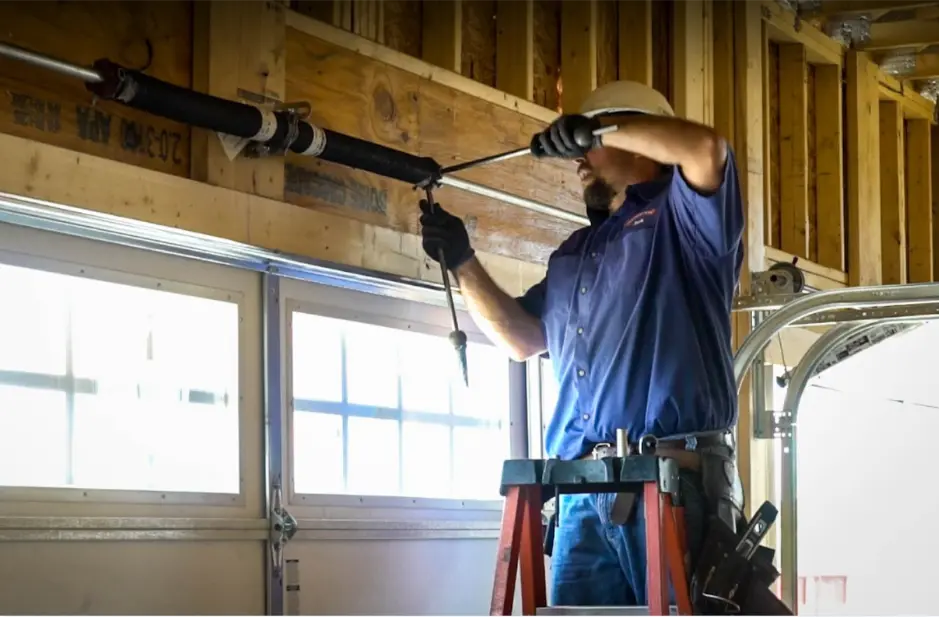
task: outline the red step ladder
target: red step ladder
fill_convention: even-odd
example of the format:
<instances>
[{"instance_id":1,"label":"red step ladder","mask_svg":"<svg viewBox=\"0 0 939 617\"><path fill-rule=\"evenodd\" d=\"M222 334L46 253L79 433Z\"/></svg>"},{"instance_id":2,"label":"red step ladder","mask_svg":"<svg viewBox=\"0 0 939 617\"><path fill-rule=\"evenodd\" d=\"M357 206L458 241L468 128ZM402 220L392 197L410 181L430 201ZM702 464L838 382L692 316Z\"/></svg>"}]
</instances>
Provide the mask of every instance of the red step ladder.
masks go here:
<instances>
[{"instance_id":1,"label":"red step ladder","mask_svg":"<svg viewBox=\"0 0 939 617\"><path fill-rule=\"evenodd\" d=\"M511 615L519 564L521 568L522 615L535 615L538 608L547 607L547 598L541 510L543 505L541 483L507 484L505 470L503 476L505 500L490 611L490 615ZM674 504L671 493L662 489L663 483L659 479L641 482L646 523L647 561L647 588L649 615L670 615L668 581L670 577L675 592L678 615L692 615L692 610L684 556L686 551L684 509ZM579 483L577 492L628 492L629 488L610 489L608 483L600 490L590 490L590 483Z\"/></svg>"}]
</instances>

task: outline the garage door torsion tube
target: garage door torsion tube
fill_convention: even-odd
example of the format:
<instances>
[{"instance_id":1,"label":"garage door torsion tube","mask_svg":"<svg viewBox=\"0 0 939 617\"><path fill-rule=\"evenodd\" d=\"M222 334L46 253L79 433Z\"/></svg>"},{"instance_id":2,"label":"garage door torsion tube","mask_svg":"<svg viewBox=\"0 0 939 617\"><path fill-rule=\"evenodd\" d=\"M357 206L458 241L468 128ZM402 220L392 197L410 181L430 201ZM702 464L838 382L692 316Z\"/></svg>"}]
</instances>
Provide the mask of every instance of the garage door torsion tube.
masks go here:
<instances>
[{"instance_id":1,"label":"garage door torsion tube","mask_svg":"<svg viewBox=\"0 0 939 617\"><path fill-rule=\"evenodd\" d=\"M98 60L93 67L103 79L98 83L85 83L88 89L102 98L119 101L131 107L186 124L273 145L283 144L290 128L289 113L282 111L263 110L254 106L224 99L187 89L120 66L108 60ZM320 128L301 120L298 125L298 134L288 148L298 154L318 157L325 160L416 185L440 174L440 167L433 159L414 155L350 136Z\"/></svg>"}]
</instances>

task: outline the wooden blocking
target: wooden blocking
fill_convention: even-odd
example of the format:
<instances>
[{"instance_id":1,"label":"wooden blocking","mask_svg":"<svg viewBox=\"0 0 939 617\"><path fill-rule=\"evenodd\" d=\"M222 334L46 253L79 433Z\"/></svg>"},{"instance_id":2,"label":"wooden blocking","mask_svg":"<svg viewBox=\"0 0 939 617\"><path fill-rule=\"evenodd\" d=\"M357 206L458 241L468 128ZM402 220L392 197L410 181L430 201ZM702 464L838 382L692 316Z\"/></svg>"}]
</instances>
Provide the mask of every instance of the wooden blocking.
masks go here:
<instances>
[{"instance_id":1,"label":"wooden blocking","mask_svg":"<svg viewBox=\"0 0 939 617\"><path fill-rule=\"evenodd\" d=\"M597 0L562 0L561 19L561 106L565 113L576 113L588 94L597 87Z\"/></svg>"},{"instance_id":2,"label":"wooden blocking","mask_svg":"<svg viewBox=\"0 0 939 617\"><path fill-rule=\"evenodd\" d=\"M894 101L884 100L879 102L880 150L880 209L883 284L898 284L907 282L907 235L905 199L906 187L904 180L905 163L904 130L903 110L900 104Z\"/></svg>"},{"instance_id":3,"label":"wooden blocking","mask_svg":"<svg viewBox=\"0 0 939 617\"><path fill-rule=\"evenodd\" d=\"M422 32L422 58L429 63L460 74L462 63L462 0L424 0L423 5Z\"/></svg>"},{"instance_id":4,"label":"wooden blocking","mask_svg":"<svg viewBox=\"0 0 939 617\"><path fill-rule=\"evenodd\" d=\"M96 100L81 81L10 59L0 59L0 132L184 177L189 175L190 128L186 125L133 109L116 102ZM147 67L146 74L182 87L189 87L192 77L191 52L191 2L8 2L0 3L0 41L83 66L89 66L98 58L108 58L130 69Z\"/></svg>"},{"instance_id":5,"label":"wooden blocking","mask_svg":"<svg viewBox=\"0 0 939 617\"><path fill-rule=\"evenodd\" d=\"M843 90L840 67L833 65L820 65L814 65L815 73L814 107L815 111L815 156L817 216L816 223L817 234L815 244L817 248L817 260L820 265L841 271L845 271L844 241L843 112Z\"/></svg>"},{"instance_id":6,"label":"wooden blocking","mask_svg":"<svg viewBox=\"0 0 939 617\"><path fill-rule=\"evenodd\" d=\"M713 93L712 64L713 44L710 0L682 0L674 3L673 25L674 23L672 63L672 101L676 114L681 117L708 125L713 124Z\"/></svg>"},{"instance_id":7,"label":"wooden blocking","mask_svg":"<svg viewBox=\"0 0 939 617\"><path fill-rule=\"evenodd\" d=\"M636 81L653 87L653 52L652 35L653 31L652 12L652 0L620 0L618 4L618 25L619 29L618 54L618 79Z\"/></svg>"},{"instance_id":8,"label":"wooden blocking","mask_svg":"<svg viewBox=\"0 0 939 617\"><path fill-rule=\"evenodd\" d=\"M194 4L195 45L193 59L193 86L195 90L230 100L242 100L255 104L268 104L283 100L285 87L285 8L281 3L252 0L241 2L208 2ZM194 128L192 144L192 178L200 181L276 199L284 199L284 163L281 157L254 159L239 157L232 160L227 156L217 135L205 130Z\"/></svg>"},{"instance_id":9,"label":"wooden blocking","mask_svg":"<svg viewBox=\"0 0 939 617\"><path fill-rule=\"evenodd\" d=\"M308 100L314 110L310 121L340 132L415 154L432 157L444 166L527 144L530 137L547 123L444 85L426 77L430 66L415 60L413 69L401 68L294 29L289 29L287 44L288 67L287 90L289 100ZM412 234L418 233L418 194L407 184L306 157L289 156L285 200L308 208L339 213L346 217ZM540 263L578 226L534 214L498 201L443 187L436 193L442 205L466 220L475 248ZM572 163L521 158L461 173L462 178L582 213L579 185Z\"/></svg>"},{"instance_id":10,"label":"wooden blocking","mask_svg":"<svg viewBox=\"0 0 939 617\"><path fill-rule=\"evenodd\" d=\"M878 86L875 74L876 66L871 63L863 52L847 51L845 56L846 76L845 97L847 144L845 156L846 165L848 214L848 273L850 285L877 285L882 283L881 259L880 182L879 151L879 111Z\"/></svg>"},{"instance_id":11,"label":"wooden blocking","mask_svg":"<svg viewBox=\"0 0 939 617\"><path fill-rule=\"evenodd\" d=\"M808 68L805 47L800 44L781 44L779 57L780 171L781 250L805 258L809 258L808 129L808 105L807 76Z\"/></svg>"},{"instance_id":12,"label":"wooden blocking","mask_svg":"<svg viewBox=\"0 0 939 617\"><path fill-rule=\"evenodd\" d=\"M497 29L496 48L496 89L524 99L533 100L534 90L534 0L517 0L496 2L497 12L496 25Z\"/></svg>"},{"instance_id":13,"label":"wooden blocking","mask_svg":"<svg viewBox=\"0 0 939 617\"><path fill-rule=\"evenodd\" d=\"M908 119L906 123L905 139L906 184L908 267L910 283L931 282L934 277L933 256L934 250L932 200L932 173L931 125L929 121L921 119Z\"/></svg>"},{"instance_id":14,"label":"wooden blocking","mask_svg":"<svg viewBox=\"0 0 939 617\"><path fill-rule=\"evenodd\" d=\"M419 125L418 121L420 80L416 75L395 69L294 30L289 30L286 52L289 69L286 85L289 100L307 100L312 107L311 122L329 129L414 154L418 153ZM302 206L337 212L366 222L399 230L413 229L416 219L410 206L416 203L413 190L403 183L387 180L376 175L325 162L315 158L289 155L287 159L285 199Z\"/></svg>"}]
</instances>

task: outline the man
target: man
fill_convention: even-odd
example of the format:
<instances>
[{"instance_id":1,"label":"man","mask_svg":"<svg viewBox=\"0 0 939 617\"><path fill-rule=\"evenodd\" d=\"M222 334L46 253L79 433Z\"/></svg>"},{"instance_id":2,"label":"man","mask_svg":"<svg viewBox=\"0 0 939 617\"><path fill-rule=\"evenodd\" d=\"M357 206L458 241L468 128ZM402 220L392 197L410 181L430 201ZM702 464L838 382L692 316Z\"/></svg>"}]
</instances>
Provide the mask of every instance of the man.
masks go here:
<instances>
[{"instance_id":1,"label":"man","mask_svg":"<svg viewBox=\"0 0 939 617\"><path fill-rule=\"evenodd\" d=\"M730 431L737 420L736 389L732 371L731 305L742 262L743 213L734 158L726 142L710 128L677 118L663 95L642 84L622 81L601 86L586 99L578 115L562 116L531 141L535 155L571 159L581 180L589 227L575 231L550 257L546 277L518 300L499 289L476 259L462 221L440 209L421 203L423 246L433 259L442 248L476 323L518 362L549 351L559 386L558 404L545 434L548 456L569 459L611 455L617 429L625 429L632 445L648 434L658 438L656 453L676 458L681 469L689 551L692 563L701 547L709 516L716 514L732 525L740 506ZM561 495L552 559L551 598L552 605L647 605L644 524L641 495ZM593 138L593 131L612 124L619 129Z\"/></svg>"}]
</instances>

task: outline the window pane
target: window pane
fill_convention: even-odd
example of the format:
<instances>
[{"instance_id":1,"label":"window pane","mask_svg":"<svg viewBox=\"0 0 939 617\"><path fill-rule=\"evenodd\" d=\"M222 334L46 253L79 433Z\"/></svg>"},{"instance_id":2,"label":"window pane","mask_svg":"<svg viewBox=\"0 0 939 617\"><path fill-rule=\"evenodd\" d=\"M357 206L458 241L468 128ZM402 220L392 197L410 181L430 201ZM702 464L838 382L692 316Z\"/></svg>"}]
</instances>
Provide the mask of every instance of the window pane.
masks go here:
<instances>
[{"instance_id":1,"label":"window pane","mask_svg":"<svg viewBox=\"0 0 939 617\"><path fill-rule=\"evenodd\" d=\"M19 371L42 374L64 375L66 368L66 348L67 308L65 300L67 290L63 284L64 276L0 264L0 371Z\"/></svg>"},{"instance_id":2,"label":"window pane","mask_svg":"<svg viewBox=\"0 0 939 617\"><path fill-rule=\"evenodd\" d=\"M337 402L342 402L342 321L296 312L292 312L293 397L301 399Z\"/></svg>"},{"instance_id":3,"label":"window pane","mask_svg":"<svg viewBox=\"0 0 939 617\"><path fill-rule=\"evenodd\" d=\"M0 385L0 484L8 486L64 486L67 481L67 459L68 453L66 397L64 392Z\"/></svg>"},{"instance_id":4,"label":"window pane","mask_svg":"<svg viewBox=\"0 0 939 617\"><path fill-rule=\"evenodd\" d=\"M471 344L468 350L471 389L464 387L455 354L446 337L296 313L293 327L294 373L293 487L297 493L368 495L466 499L497 498L502 464L508 453L508 358L489 345ZM297 364L312 368L308 371L325 375L335 384L347 383L343 401L341 388L330 389L324 382L301 381ZM464 456L472 457L473 463L465 465L456 479L454 470L455 444L462 433L468 434L460 448ZM483 480L477 480L480 459L491 459L493 463L483 463ZM495 465L495 482L486 469ZM329 339L329 346L316 342Z\"/></svg>"},{"instance_id":5,"label":"window pane","mask_svg":"<svg viewBox=\"0 0 939 617\"><path fill-rule=\"evenodd\" d=\"M559 386L555 376L553 366L549 359L540 359L541 367L541 391L542 407L545 420L549 419L554 412L559 395Z\"/></svg>"},{"instance_id":6,"label":"window pane","mask_svg":"<svg viewBox=\"0 0 939 617\"><path fill-rule=\"evenodd\" d=\"M311 412L294 412L293 417L294 435L293 439L294 483L294 491L298 493L339 494L344 493L342 416Z\"/></svg>"},{"instance_id":7,"label":"window pane","mask_svg":"<svg viewBox=\"0 0 939 617\"><path fill-rule=\"evenodd\" d=\"M9 317L14 311L56 316L63 326L55 337L54 351L62 358L61 370L50 362L40 365L27 353L5 355L11 371L5 379L16 381L33 403L11 398L0 401L4 420L12 423L15 414L20 424L3 429L0 440L10 439L16 445L3 448L2 458L28 442L31 455L19 457L20 465L4 465L0 482L7 485L68 486L79 488L236 493L240 492L238 364L239 320L237 304L163 291L44 272L25 271L56 293L44 294L37 309L25 295L15 294L0 301ZM50 469L44 474L22 460L39 460ZM14 343L17 352L30 348L22 338ZM47 410L56 407L55 420Z\"/></svg>"},{"instance_id":8,"label":"window pane","mask_svg":"<svg viewBox=\"0 0 939 617\"><path fill-rule=\"evenodd\" d=\"M450 461L450 429L446 426L415 422L405 422L403 428L403 464L404 494L408 496L441 498L449 496L451 482Z\"/></svg>"},{"instance_id":9,"label":"window pane","mask_svg":"<svg viewBox=\"0 0 939 617\"><path fill-rule=\"evenodd\" d=\"M476 499L500 499L499 490L503 463L508 457L508 435L506 431L457 426L454 430L454 496ZM486 452L485 456L480 456L480 452Z\"/></svg>"},{"instance_id":10,"label":"window pane","mask_svg":"<svg viewBox=\"0 0 939 617\"><path fill-rule=\"evenodd\" d=\"M363 495L392 495L399 494L399 449L398 422L390 420L352 417L348 419L349 434L348 477L348 492Z\"/></svg>"},{"instance_id":11,"label":"window pane","mask_svg":"<svg viewBox=\"0 0 939 617\"><path fill-rule=\"evenodd\" d=\"M398 348L399 334L392 329L350 322L346 322L344 326L347 354L347 364L348 402L354 404L398 408Z\"/></svg>"},{"instance_id":12,"label":"window pane","mask_svg":"<svg viewBox=\"0 0 939 617\"><path fill-rule=\"evenodd\" d=\"M509 417L508 367L508 358L494 347L470 343L467 348L469 387L465 387L461 377L457 379L454 395L454 414L462 416L483 419L495 422Z\"/></svg>"},{"instance_id":13,"label":"window pane","mask_svg":"<svg viewBox=\"0 0 939 617\"><path fill-rule=\"evenodd\" d=\"M402 405L405 410L431 413L448 414L450 410L450 387L456 365L453 348L446 339L417 333L402 333L401 348L401 361Z\"/></svg>"}]
</instances>

